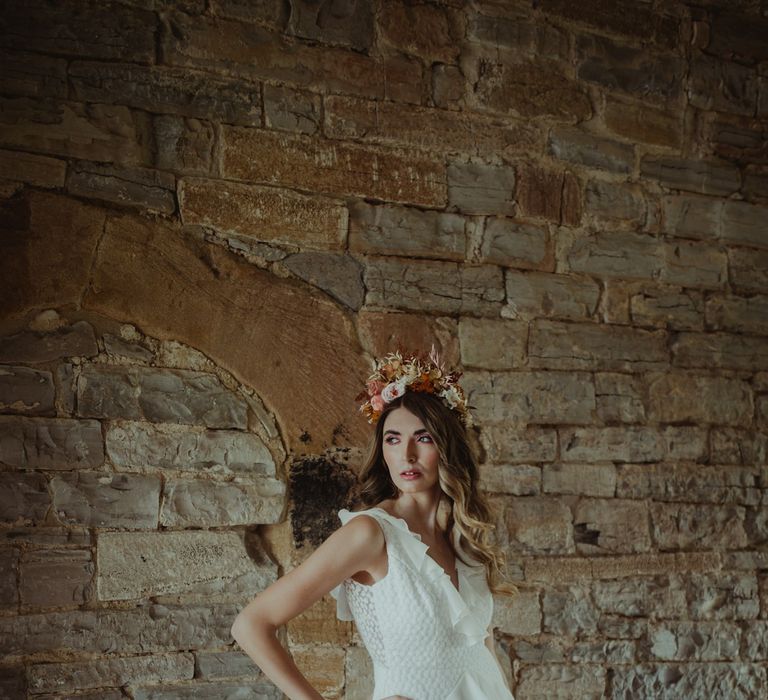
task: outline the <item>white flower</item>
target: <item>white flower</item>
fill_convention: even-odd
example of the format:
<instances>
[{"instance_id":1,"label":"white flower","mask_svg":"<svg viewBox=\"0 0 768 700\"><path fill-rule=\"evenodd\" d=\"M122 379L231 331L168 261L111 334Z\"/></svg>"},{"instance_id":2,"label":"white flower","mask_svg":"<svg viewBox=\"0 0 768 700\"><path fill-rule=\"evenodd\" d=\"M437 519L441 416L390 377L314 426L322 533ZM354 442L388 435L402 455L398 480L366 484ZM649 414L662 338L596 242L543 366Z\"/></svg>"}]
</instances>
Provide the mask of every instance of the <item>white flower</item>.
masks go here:
<instances>
[{"instance_id":1,"label":"white flower","mask_svg":"<svg viewBox=\"0 0 768 700\"><path fill-rule=\"evenodd\" d=\"M394 382L387 384L381 392L381 397L386 403L390 403L397 398L401 396L405 393L407 383L403 377Z\"/></svg>"}]
</instances>

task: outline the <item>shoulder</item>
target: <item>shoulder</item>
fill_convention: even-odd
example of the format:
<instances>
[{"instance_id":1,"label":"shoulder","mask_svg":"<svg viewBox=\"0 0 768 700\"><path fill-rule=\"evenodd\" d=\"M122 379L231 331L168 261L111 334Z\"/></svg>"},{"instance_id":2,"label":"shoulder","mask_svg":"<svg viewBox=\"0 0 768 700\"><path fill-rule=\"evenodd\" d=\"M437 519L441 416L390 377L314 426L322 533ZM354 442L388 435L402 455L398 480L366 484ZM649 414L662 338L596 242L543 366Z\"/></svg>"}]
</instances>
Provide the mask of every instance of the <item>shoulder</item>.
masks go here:
<instances>
[{"instance_id":1,"label":"shoulder","mask_svg":"<svg viewBox=\"0 0 768 700\"><path fill-rule=\"evenodd\" d=\"M386 542L380 522L376 516L366 511L359 512L348 512L346 521L333 535L338 542L357 548L374 547L382 546Z\"/></svg>"}]
</instances>

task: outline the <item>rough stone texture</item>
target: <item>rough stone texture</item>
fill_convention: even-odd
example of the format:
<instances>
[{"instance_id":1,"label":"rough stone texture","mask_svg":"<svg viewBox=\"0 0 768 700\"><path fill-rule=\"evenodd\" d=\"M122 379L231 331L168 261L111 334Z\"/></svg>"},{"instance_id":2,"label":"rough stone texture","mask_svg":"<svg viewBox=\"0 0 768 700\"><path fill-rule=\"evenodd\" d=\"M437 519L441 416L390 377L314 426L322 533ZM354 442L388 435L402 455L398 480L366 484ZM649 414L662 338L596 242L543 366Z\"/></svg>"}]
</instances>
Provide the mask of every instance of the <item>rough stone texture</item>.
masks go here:
<instances>
[{"instance_id":1,"label":"rough stone texture","mask_svg":"<svg viewBox=\"0 0 768 700\"><path fill-rule=\"evenodd\" d=\"M549 461L555 459L557 448L557 431L550 428L542 428L538 426L525 427L502 425L490 425L481 432L481 440L488 459L493 462L505 462L522 463L530 461Z\"/></svg>"},{"instance_id":2,"label":"rough stone texture","mask_svg":"<svg viewBox=\"0 0 768 700\"><path fill-rule=\"evenodd\" d=\"M712 328L719 330L764 335L768 335L768 295L755 295L750 297L722 296L714 296L708 299L705 305L705 317Z\"/></svg>"},{"instance_id":3,"label":"rough stone texture","mask_svg":"<svg viewBox=\"0 0 768 700\"><path fill-rule=\"evenodd\" d=\"M562 502L554 498L541 497L510 498L504 514L506 527L509 534L511 550L517 554L558 554L575 552L574 545L571 510Z\"/></svg>"},{"instance_id":4,"label":"rough stone texture","mask_svg":"<svg viewBox=\"0 0 768 700\"><path fill-rule=\"evenodd\" d=\"M669 550L692 548L702 549L739 548L746 546L747 538L744 528L744 508L736 505L717 506L664 503L652 503L650 507L654 540L660 549Z\"/></svg>"},{"instance_id":5,"label":"rough stone texture","mask_svg":"<svg viewBox=\"0 0 768 700\"><path fill-rule=\"evenodd\" d=\"M703 110L711 110L751 116L755 113L757 106L758 86L757 75L754 70L734 63L729 63L698 55L691 63L689 79L689 98L691 104Z\"/></svg>"},{"instance_id":6,"label":"rough stone texture","mask_svg":"<svg viewBox=\"0 0 768 700\"><path fill-rule=\"evenodd\" d=\"M595 374L595 392L597 413L600 419L607 423L631 423L642 422L645 418L645 408L643 402L642 386L640 380L632 376L621 373L599 372Z\"/></svg>"},{"instance_id":7,"label":"rough stone texture","mask_svg":"<svg viewBox=\"0 0 768 700\"><path fill-rule=\"evenodd\" d=\"M397 0L386 0L382 3L381 16L378 21L385 42L395 48L425 58L449 63L458 56L459 48L457 43L461 35L457 26L458 19L451 8L424 4L410 4L402 3Z\"/></svg>"},{"instance_id":8,"label":"rough stone texture","mask_svg":"<svg viewBox=\"0 0 768 700\"><path fill-rule=\"evenodd\" d=\"M587 277L581 276L506 270L505 275L507 303L502 309L502 317L523 320L550 317L587 320L594 316L600 295L599 285L593 280Z\"/></svg>"},{"instance_id":9,"label":"rough stone texture","mask_svg":"<svg viewBox=\"0 0 768 700\"><path fill-rule=\"evenodd\" d=\"M102 601L139 599L147 596L190 593L205 595L224 593L231 595L247 593L253 595L265 588L276 579L277 567L265 558L257 565L250 559L240 538L236 532L169 532L123 533L106 532L99 535L97 553L97 585L98 599Z\"/></svg>"},{"instance_id":10,"label":"rough stone texture","mask_svg":"<svg viewBox=\"0 0 768 700\"><path fill-rule=\"evenodd\" d=\"M570 172L539 167L538 165L524 164L518 168L517 201L521 215L545 219L557 223L573 226L580 222L582 211L580 184L576 177Z\"/></svg>"},{"instance_id":11,"label":"rough stone texture","mask_svg":"<svg viewBox=\"0 0 768 700\"><path fill-rule=\"evenodd\" d=\"M540 467L529 465L487 465L481 469L480 476L483 490L492 493L503 493L521 496L541 494L541 486L542 476Z\"/></svg>"},{"instance_id":12,"label":"rough stone texture","mask_svg":"<svg viewBox=\"0 0 768 700\"><path fill-rule=\"evenodd\" d=\"M25 551L19 562L19 594L23 605L38 608L79 605L89 602L93 596L92 582L94 569L90 550L70 549L35 549Z\"/></svg>"},{"instance_id":13,"label":"rough stone texture","mask_svg":"<svg viewBox=\"0 0 768 700\"><path fill-rule=\"evenodd\" d=\"M651 656L663 660L698 661L719 661L738 660L742 631L735 623L702 622L697 623L683 622L674 622L652 627L649 631L649 640L652 644L651 649Z\"/></svg>"},{"instance_id":14,"label":"rough stone texture","mask_svg":"<svg viewBox=\"0 0 768 700\"><path fill-rule=\"evenodd\" d=\"M711 573L705 577L693 578L690 583L689 603L690 617L695 620L753 620L759 615L760 605L757 579L754 573L734 572L725 572Z\"/></svg>"},{"instance_id":15,"label":"rough stone texture","mask_svg":"<svg viewBox=\"0 0 768 700\"><path fill-rule=\"evenodd\" d=\"M651 541L648 524L648 510L647 503L616 498L604 499L590 499L586 498L581 500L574 512L573 527L577 550L586 554L592 554L606 552L623 552L627 553L648 551L651 547Z\"/></svg>"},{"instance_id":16,"label":"rough stone texture","mask_svg":"<svg viewBox=\"0 0 768 700\"><path fill-rule=\"evenodd\" d=\"M294 90L282 86L264 85L264 113L266 126L283 130L308 134L313 134L319 131L321 123L320 99L318 95L306 91Z\"/></svg>"},{"instance_id":17,"label":"rough stone texture","mask_svg":"<svg viewBox=\"0 0 768 700\"><path fill-rule=\"evenodd\" d=\"M172 115L159 115L152 120L156 149L154 165L159 168L186 174L201 175L211 172L214 144L214 129L210 122L193 118L185 118Z\"/></svg>"},{"instance_id":18,"label":"rough stone texture","mask_svg":"<svg viewBox=\"0 0 768 700\"><path fill-rule=\"evenodd\" d=\"M514 192L515 182L515 170L506 166L496 166L455 162L450 164L447 171L448 199L449 207L468 214L488 214L511 215L515 212Z\"/></svg>"},{"instance_id":19,"label":"rough stone texture","mask_svg":"<svg viewBox=\"0 0 768 700\"><path fill-rule=\"evenodd\" d=\"M4 150L0 150L0 168L4 175L4 179L28 183L36 186L50 188L58 188L63 186L65 181L66 165L64 161L58 159L18 152Z\"/></svg>"},{"instance_id":20,"label":"rough stone texture","mask_svg":"<svg viewBox=\"0 0 768 700\"><path fill-rule=\"evenodd\" d=\"M2 567L3 574L0 578L0 608L16 608L19 601L19 595L17 587L17 577L19 554L18 548L5 548L0 551L0 564Z\"/></svg>"},{"instance_id":21,"label":"rough stone texture","mask_svg":"<svg viewBox=\"0 0 768 700\"><path fill-rule=\"evenodd\" d=\"M630 318L635 325L678 330L704 330L704 308L702 292L694 290L686 290L678 293L674 287L646 285L635 293L630 292L628 301Z\"/></svg>"},{"instance_id":22,"label":"rough stone texture","mask_svg":"<svg viewBox=\"0 0 768 700\"><path fill-rule=\"evenodd\" d=\"M521 700L542 700L546 698L554 698L558 700L564 700L580 698L603 698L605 685L605 669L596 664L586 664L577 666L565 665L546 664L525 666L521 669L520 680L516 688L515 697Z\"/></svg>"},{"instance_id":23,"label":"rough stone texture","mask_svg":"<svg viewBox=\"0 0 768 700\"><path fill-rule=\"evenodd\" d=\"M53 378L50 372L17 366L1 366L0 371L0 413L8 413L26 415L54 415L54 387Z\"/></svg>"},{"instance_id":24,"label":"rough stone texture","mask_svg":"<svg viewBox=\"0 0 768 700\"><path fill-rule=\"evenodd\" d=\"M338 7L331 3L317 3L310 0L290 0L290 15L287 29L289 34L328 43L337 43L350 46L355 49L364 50L370 48L373 38L373 10L368 3L354 3Z\"/></svg>"},{"instance_id":25,"label":"rough stone texture","mask_svg":"<svg viewBox=\"0 0 768 700\"><path fill-rule=\"evenodd\" d=\"M491 625L506 634L522 636L539 634L542 630L542 618L541 606L538 592L534 590L520 590L514 597L494 596L494 613Z\"/></svg>"},{"instance_id":26,"label":"rough stone texture","mask_svg":"<svg viewBox=\"0 0 768 700\"><path fill-rule=\"evenodd\" d=\"M575 128L558 128L550 132L548 142L548 150L555 158L588 167L605 170L617 173L630 173L634 166L634 150L632 146L596 136Z\"/></svg>"},{"instance_id":27,"label":"rough stone texture","mask_svg":"<svg viewBox=\"0 0 768 700\"><path fill-rule=\"evenodd\" d=\"M544 465L542 469L542 488L545 493L562 494L576 494L588 496L594 496L613 497L616 491L616 468L612 463L602 464L589 464L556 463Z\"/></svg>"},{"instance_id":28,"label":"rough stone texture","mask_svg":"<svg viewBox=\"0 0 768 700\"><path fill-rule=\"evenodd\" d=\"M691 159L657 158L646 156L641 159L640 174L645 178L657 180L663 185L672 189L680 189L705 194L726 196L734 193L739 189L741 182L739 172L735 167L725 164Z\"/></svg>"},{"instance_id":29,"label":"rough stone texture","mask_svg":"<svg viewBox=\"0 0 768 700\"><path fill-rule=\"evenodd\" d=\"M683 121L680 115L673 111L660 110L648 105L616 98L613 94L606 96L605 117L606 125L610 131L617 135L635 142L644 143L672 148L679 148L682 140Z\"/></svg>"},{"instance_id":30,"label":"rough stone texture","mask_svg":"<svg viewBox=\"0 0 768 700\"><path fill-rule=\"evenodd\" d=\"M362 278L362 266L355 260L345 255L329 253L307 252L301 252L286 258L283 264L293 273L304 280L328 293L333 298L345 306L353 310L357 310L363 305L365 294Z\"/></svg>"},{"instance_id":31,"label":"rough stone texture","mask_svg":"<svg viewBox=\"0 0 768 700\"><path fill-rule=\"evenodd\" d=\"M463 366L491 370L503 370L519 368L523 366L526 353L527 337L527 328L525 324L513 321L500 321L489 319L480 319L466 318L461 320L458 326L458 333L461 350L461 358Z\"/></svg>"},{"instance_id":32,"label":"rough stone texture","mask_svg":"<svg viewBox=\"0 0 768 700\"><path fill-rule=\"evenodd\" d=\"M634 227L641 227L645 224L648 214L648 205L641 190L635 187L630 187L625 184L619 185L594 179L586 185L585 192L585 209L586 213L609 221L613 224L623 224Z\"/></svg>"},{"instance_id":33,"label":"rough stone texture","mask_svg":"<svg viewBox=\"0 0 768 700\"><path fill-rule=\"evenodd\" d=\"M195 654L195 677L206 680L216 680L239 677L244 677L256 679L262 672L245 652L228 651L226 652L199 652Z\"/></svg>"},{"instance_id":34,"label":"rough stone texture","mask_svg":"<svg viewBox=\"0 0 768 700\"><path fill-rule=\"evenodd\" d=\"M768 292L768 250L759 250L743 248L728 248L728 257L729 276L733 287L736 291L743 293L756 292Z\"/></svg>"},{"instance_id":35,"label":"rough stone texture","mask_svg":"<svg viewBox=\"0 0 768 700\"><path fill-rule=\"evenodd\" d=\"M160 686L138 687L131 690L134 700L182 700L191 696L205 700L213 700L224 697L236 697L245 700L280 700L283 696L277 687L268 681L255 683L199 683L170 686Z\"/></svg>"},{"instance_id":36,"label":"rough stone texture","mask_svg":"<svg viewBox=\"0 0 768 700\"><path fill-rule=\"evenodd\" d=\"M534 224L519 223L509 219L500 217L485 218L480 236L480 240L474 247L472 254L478 261L514 267L537 267L545 263L548 252L548 234L545 228Z\"/></svg>"}]
</instances>

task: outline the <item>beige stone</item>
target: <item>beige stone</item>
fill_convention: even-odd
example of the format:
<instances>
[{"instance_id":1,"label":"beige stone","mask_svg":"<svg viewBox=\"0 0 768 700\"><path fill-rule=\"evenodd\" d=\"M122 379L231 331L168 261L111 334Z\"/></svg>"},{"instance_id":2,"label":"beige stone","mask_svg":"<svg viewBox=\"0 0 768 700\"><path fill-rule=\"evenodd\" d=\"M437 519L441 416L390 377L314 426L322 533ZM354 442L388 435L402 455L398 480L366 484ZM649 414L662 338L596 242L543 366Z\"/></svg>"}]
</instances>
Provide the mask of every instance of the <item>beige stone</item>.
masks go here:
<instances>
[{"instance_id":1,"label":"beige stone","mask_svg":"<svg viewBox=\"0 0 768 700\"><path fill-rule=\"evenodd\" d=\"M611 463L584 464L568 463L555 463L542 466L542 488L544 493L563 494L575 494L589 496L613 497L616 489L616 467Z\"/></svg>"},{"instance_id":2,"label":"beige stone","mask_svg":"<svg viewBox=\"0 0 768 700\"><path fill-rule=\"evenodd\" d=\"M344 686L345 672L345 650L341 648L318 645L308 647L300 647L292 649L291 652L296 664L309 681L312 687L322 694L323 698L330 700L344 698L342 691Z\"/></svg>"},{"instance_id":3,"label":"beige stone","mask_svg":"<svg viewBox=\"0 0 768 700\"><path fill-rule=\"evenodd\" d=\"M521 322L486 319L464 318L459 321L458 331L462 362L465 367L493 370L500 370L521 368L524 364L527 341L527 325Z\"/></svg>"},{"instance_id":4,"label":"beige stone","mask_svg":"<svg viewBox=\"0 0 768 700\"><path fill-rule=\"evenodd\" d=\"M648 523L648 505L643 501L614 498L582 498L574 512L573 525L577 551L589 554L615 552L627 553L647 551L651 549L651 540Z\"/></svg>"},{"instance_id":5,"label":"beige stone","mask_svg":"<svg viewBox=\"0 0 768 700\"><path fill-rule=\"evenodd\" d=\"M36 186L48 188L58 188L64 185L66 169L66 162L62 160L45 156L2 149L0 153L0 170L3 174L3 178L27 183Z\"/></svg>"},{"instance_id":6,"label":"beige stone","mask_svg":"<svg viewBox=\"0 0 768 700\"><path fill-rule=\"evenodd\" d=\"M564 503L554 498L542 497L517 497L511 499L507 504L504 515L505 523L508 530L513 551L523 553L549 553L554 554L573 553L574 545L571 509Z\"/></svg>"},{"instance_id":7,"label":"beige stone","mask_svg":"<svg viewBox=\"0 0 768 700\"><path fill-rule=\"evenodd\" d=\"M519 593L512 597L500 595L494 596L494 611L491 625L496 628L504 634L518 636L533 635L540 634L542 629L541 606L538 591L520 588Z\"/></svg>"}]
</instances>

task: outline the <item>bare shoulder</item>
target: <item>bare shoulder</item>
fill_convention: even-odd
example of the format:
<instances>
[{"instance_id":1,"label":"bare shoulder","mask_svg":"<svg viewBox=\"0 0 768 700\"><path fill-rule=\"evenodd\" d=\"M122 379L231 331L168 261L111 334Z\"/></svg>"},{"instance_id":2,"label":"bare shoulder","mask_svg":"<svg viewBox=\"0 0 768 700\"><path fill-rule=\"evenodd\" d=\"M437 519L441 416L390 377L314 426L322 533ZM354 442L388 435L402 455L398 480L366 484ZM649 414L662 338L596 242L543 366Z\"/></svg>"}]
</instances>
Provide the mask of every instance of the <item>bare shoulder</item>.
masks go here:
<instances>
[{"instance_id":1,"label":"bare shoulder","mask_svg":"<svg viewBox=\"0 0 768 700\"><path fill-rule=\"evenodd\" d=\"M374 547L383 546L385 541L384 535L378 520L373 516L365 513L361 513L351 519L330 536L335 539L341 544L345 544L358 548Z\"/></svg>"}]
</instances>

